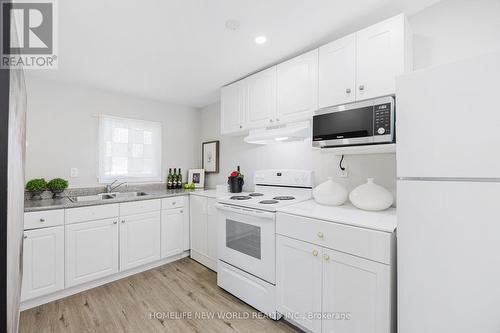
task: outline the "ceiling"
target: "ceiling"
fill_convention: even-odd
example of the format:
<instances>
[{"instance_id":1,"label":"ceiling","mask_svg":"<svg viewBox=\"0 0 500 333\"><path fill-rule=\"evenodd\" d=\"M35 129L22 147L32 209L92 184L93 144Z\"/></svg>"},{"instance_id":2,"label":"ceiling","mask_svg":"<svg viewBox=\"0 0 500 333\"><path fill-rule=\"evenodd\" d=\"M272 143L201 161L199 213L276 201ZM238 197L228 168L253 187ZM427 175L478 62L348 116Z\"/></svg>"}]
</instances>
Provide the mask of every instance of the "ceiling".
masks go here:
<instances>
[{"instance_id":1,"label":"ceiling","mask_svg":"<svg viewBox=\"0 0 500 333\"><path fill-rule=\"evenodd\" d=\"M59 69L31 71L29 75L92 86L101 89L194 107L202 107L218 100L221 86L265 67L403 11L410 15L440 0L195 0L64 0L59 2ZM236 30L229 30L224 26L228 19L238 20L240 27ZM267 44L255 45L254 38L259 35L267 35Z\"/></svg>"}]
</instances>

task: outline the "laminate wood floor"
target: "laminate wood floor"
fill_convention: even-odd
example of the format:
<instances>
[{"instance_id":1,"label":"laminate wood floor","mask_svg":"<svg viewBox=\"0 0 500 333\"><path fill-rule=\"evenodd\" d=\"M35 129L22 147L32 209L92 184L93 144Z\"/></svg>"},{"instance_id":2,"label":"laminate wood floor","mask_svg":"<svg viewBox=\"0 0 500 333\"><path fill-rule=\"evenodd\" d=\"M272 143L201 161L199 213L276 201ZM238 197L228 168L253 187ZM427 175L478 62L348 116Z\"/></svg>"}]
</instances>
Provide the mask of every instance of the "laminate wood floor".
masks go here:
<instances>
[{"instance_id":1,"label":"laminate wood floor","mask_svg":"<svg viewBox=\"0 0 500 333\"><path fill-rule=\"evenodd\" d=\"M240 332L299 332L296 328L283 321L274 321L264 317L258 312L216 285L216 273L188 258L184 259L138 274L62 299L34 308L22 312L20 320L20 332L38 333L47 332L81 333L88 332Z\"/></svg>"}]
</instances>

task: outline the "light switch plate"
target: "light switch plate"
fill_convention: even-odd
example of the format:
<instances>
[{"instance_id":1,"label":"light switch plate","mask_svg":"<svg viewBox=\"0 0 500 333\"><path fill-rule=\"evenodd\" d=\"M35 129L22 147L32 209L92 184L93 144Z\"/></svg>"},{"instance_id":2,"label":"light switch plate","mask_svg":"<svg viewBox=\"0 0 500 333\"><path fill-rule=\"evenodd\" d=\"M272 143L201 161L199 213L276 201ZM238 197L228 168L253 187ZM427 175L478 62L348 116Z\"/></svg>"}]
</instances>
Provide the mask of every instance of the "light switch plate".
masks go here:
<instances>
[{"instance_id":1,"label":"light switch plate","mask_svg":"<svg viewBox=\"0 0 500 333\"><path fill-rule=\"evenodd\" d=\"M70 171L70 177L74 178L77 177L78 177L78 169L76 168L71 168Z\"/></svg>"}]
</instances>

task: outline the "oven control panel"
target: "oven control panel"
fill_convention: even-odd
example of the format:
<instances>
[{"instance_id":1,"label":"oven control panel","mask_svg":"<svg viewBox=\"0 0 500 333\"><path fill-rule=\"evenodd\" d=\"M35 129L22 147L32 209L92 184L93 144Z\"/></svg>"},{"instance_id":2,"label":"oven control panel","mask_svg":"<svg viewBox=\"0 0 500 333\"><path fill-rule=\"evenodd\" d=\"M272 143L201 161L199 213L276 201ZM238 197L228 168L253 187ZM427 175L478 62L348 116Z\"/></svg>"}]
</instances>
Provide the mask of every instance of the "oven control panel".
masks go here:
<instances>
[{"instance_id":1,"label":"oven control panel","mask_svg":"<svg viewBox=\"0 0 500 333\"><path fill-rule=\"evenodd\" d=\"M391 103L387 103L374 106L374 136L381 135L391 134Z\"/></svg>"},{"instance_id":2,"label":"oven control panel","mask_svg":"<svg viewBox=\"0 0 500 333\"><path fill-rule=\"evenodd\" d=\"M257 185L266 185L289 186L304 187L308 188L313 186L313 175L312 171L305 170L285 169L273 169L271 170L261 170L255 171L254 178L254 183Z\"/></svg>"}]
</instances>

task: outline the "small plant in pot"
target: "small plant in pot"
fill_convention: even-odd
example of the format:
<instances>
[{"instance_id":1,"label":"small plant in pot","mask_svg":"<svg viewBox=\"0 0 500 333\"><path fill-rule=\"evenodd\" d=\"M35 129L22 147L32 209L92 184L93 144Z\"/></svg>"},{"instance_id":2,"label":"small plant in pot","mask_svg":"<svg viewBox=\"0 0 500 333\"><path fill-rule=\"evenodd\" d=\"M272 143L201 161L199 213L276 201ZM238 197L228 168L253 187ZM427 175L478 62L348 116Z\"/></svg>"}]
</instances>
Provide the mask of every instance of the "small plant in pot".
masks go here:
<instances>
[{"instance_id":1,"label":"small plant in pot","mask_svg":"<svg viewBox=\"0 0 500 333\"><path fill-rule=\"evenodd\" d=\"M41 199L41 195L47 188L47 183L44 178L41 178L37 179L33 179L27 182L25 189L31 194L31 198L34 199Z\"/></svg>"},{"instance_id":2,"label":"small plant in pot","mask_svg":"<svg viewBox=\"0 0 500 333\"><path fill-rule=\"evenodd\" d=\"M237 171L233 171L228 178L229 190L232 193L238 193L242 192L242 188L244 183L244 177L239 170L239 166Z\"/></svg>"},{"instance_id":3,"label":"small plant in pot","mask_svg":"<svg viewBox=\"0 0 500 333\"><path fill-rule=\"evenodd\" d=\"M47 187L53 194L53 198L59 197L62 192L68 187L68 181L64 179L60 178L57 178L53 179L47 183Z\"/></svg>"}]
</instances>

